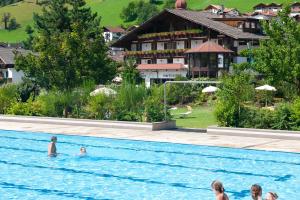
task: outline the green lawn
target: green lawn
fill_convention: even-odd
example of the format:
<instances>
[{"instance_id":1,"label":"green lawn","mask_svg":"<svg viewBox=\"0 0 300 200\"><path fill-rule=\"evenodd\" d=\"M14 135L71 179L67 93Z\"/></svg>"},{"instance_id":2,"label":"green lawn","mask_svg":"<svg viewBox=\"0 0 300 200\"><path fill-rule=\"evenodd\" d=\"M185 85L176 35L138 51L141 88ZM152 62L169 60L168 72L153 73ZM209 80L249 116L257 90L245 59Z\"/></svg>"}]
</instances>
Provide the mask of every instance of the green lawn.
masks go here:
<instances>
[{"instance_id":1,"label":"green lawn","mask_svg":"<svg viewBox=\"0 0 300 200\"><path fill-rule=\"evenodd\" d=\"M200 107L193 107L193 109L192 114L184 118L180 118L180 113L184 113L188 111L187 110L186 108L178 108L177 110L171 111L171 113L173 117L176 121L176 123L178 127L191 128L206 128L209 126L218 124L217 123L216 119L214 116L212 107L202 106L198 106Z\"/></svg>"},{"instance_id":2,"label":"green lawn","mask_svg":"<svg viewBox=\"0 0 300 200\"><path fill-rule=\"evenodd\" d=\"M25 29L26 25L32 24L32 20L33 12L41 12L41 7L35 4L35 0L24 0L24 1L11 5L0 8L0 16L1 18L4 12L10 12L13 17L16 17L17 22L21 24L21 28L13 31L0 30L0 42L18 42L23 40L26 38ZM106 26L116 26L122 24L123 22L120 18L120 13L123 7L133 0L86 0L88 5L92 8L93 11L98 13L102 17L102 21L101 25ZM235 0L188 0L188 5L190 9L201 9L205 7L210 4L219 4L224 3L226 7L234 7L238 8L241 12L247 12L252 10L253 5L263 2L267 3L274 2L280 3L287 2L293 2L294 0ZM3 23L1 21L0 27L3 27Z\"/></svg>"}]
</instances>

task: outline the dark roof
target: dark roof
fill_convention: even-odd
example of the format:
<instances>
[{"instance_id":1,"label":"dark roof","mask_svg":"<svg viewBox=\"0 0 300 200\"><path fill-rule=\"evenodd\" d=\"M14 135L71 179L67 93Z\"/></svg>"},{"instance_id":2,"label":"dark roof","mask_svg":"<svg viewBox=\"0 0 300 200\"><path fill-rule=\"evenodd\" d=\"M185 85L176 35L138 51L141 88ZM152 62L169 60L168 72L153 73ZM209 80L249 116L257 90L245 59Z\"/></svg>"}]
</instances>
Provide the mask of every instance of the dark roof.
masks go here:
<instances>
[{"instance_id":1,"label":"dark roof","mask_svg":"<svg viewBox=\"0 0 300 200\"><path fill-rule=\"evenodd\" d=\"M230 50L223 47L216 43L211 41L208 41L196 47L185 52L188 53L232 53L234 52Z\"/></svg>"},{"instance_id":2,"label":"dark roof","mask_svg":"<svg viewBox=\"0 0 300 200\"><path fill-rule=\"evenodd\" d=\"M14 65L15 63L15 59L14 61L15 56L14 52L18 52L22 54L27 54L31 52L31 51L26 50L18 48L1 47L0 48L0 58L2 62L6 65Z\"/></svg>"},{"instance_id":3,"label":"dark roof","mask_svg":"<svg viewBox=\"0 0 300 200\"><path fill-rule=\"evenodd\" d=\"M105 31L106 30L110 32L117 33L122 33L126 31L121 27L111 27L105 26L107 27L103 27Z\"/></svg>"},{"instance_id":4,"label":"dark roof","mask_svg":"<svg viewBox=\"0 0 300 200\"><path fill-rule=\"evenodd\" d=\"M262 39L265 37L263 36L251 33L245 32L237 28L233 27L221 22L215 21L211 19L207 18L207 14L202 12L197 11L179 10L166 10L169 12L193 22L210 28L221 33L231 37L235 39Z\"/></svg>"},{"instance_id":5,"label":"dark roof","mask_svg":"<svg viewBox=\"0 0 300 200\"><path fill-rule=\"evenodd\" d=\"M245 32L239 29L218 21L214 21L213 18L216 18L217 15L206 11L195 11L180 9L165 9L165 10L145 22L138 27L129 32L121 38L111 45L114 46L121 46L120 44L125 41L129 39L129 40L133 38L135 34L141 30L145 27L149 26L150 23L155 20L167 13L172 14L174 15L195 23L209 28L235 39L263 39L266 37L264 36L251 33ZM241 16L237 17L241 19Z\"/></svg>"}]
</instances>

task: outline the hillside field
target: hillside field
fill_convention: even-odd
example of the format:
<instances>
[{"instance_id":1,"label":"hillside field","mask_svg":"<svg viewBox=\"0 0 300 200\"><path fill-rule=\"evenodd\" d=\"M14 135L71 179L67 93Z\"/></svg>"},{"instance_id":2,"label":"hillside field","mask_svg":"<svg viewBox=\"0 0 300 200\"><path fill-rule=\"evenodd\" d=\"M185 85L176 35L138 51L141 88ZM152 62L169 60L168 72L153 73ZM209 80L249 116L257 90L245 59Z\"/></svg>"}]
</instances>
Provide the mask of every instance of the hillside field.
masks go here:
<instances>
[{"instance_id":1,"label":"hillside field","mask_svg":"<svg viewBox=\"0 0 300 200\"><path fill-rule=\"evenodd\" d=\"M24 40L26 37L25 29L27 25L33 23L32 18L34 12L41 12L41 7L35 4L35 0L24 0L24 1L11 5L0 8L0 16L2 19L3 13L7 12L11 13L11 16L16 18L18 23L21 24L21 28L11 31L3 30L3 22L0 23L0 42L18 42ZM87 4L91 7L93 11L98 13L102 18L101 25L114 26L120 25L124 22L120 18L120 13L123 7L133 0L87 0ZM252 11L252 7L257 4L262 2L265 3L272 3L270 2L283 3L294 2L294 0L188 0L188 7L195 10L197 9L201 9L210 4L223 4L227 7L234 7L238 9L242 12L247 12Z\"/></svg>"}]
</instances>

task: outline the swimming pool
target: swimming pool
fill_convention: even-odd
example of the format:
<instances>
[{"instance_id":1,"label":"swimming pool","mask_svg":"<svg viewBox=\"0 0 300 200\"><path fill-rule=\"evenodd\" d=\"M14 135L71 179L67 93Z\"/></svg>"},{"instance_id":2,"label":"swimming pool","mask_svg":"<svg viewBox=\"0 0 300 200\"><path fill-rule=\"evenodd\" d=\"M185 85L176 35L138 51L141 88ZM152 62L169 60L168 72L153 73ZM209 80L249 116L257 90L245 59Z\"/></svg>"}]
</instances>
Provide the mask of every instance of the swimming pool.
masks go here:
<instances>
[{"instance_id":1,"label":"swimming pool","mask_svg":"<svg viewBox=\"0 0 300 200\"><path fill-rule=\"evenodd\" d=\"M300 154L249 150L191 145L123 140L88 137L57 135L58 139L57 149L60 154L57 158L47 158L47 145L51 136L51 134L8 131L0 130L1 151L0 164L0 199L15 199L30 200L45 199L50 200L91 199L155 199L159 200L174 199L191 199L210 200L214 198L210 188L210 183L215 179L222 180L231 199L249 200L249 187L256 182L263 186L264 193L270 190L278 193L281 199L297 199L300 185ZM87 157L78 157L80 146L86 146L88 153Z\"/></svg>"}]
</instances>

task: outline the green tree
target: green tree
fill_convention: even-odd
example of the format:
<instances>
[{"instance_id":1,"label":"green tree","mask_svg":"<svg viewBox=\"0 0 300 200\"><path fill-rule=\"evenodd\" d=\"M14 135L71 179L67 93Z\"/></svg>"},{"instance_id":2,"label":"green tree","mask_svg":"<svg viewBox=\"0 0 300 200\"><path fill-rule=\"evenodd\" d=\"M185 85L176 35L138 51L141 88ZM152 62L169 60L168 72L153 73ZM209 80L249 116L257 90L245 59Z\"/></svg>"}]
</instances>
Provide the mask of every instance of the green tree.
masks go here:
<instances>
[{"instance_id":1,"label":"green tree","mask_svg":"<svg viewBox=\"0 0 300 200\"><path fill-rule=\"evenodd\" d=\"M2 21L4 24L4 29L8 29L8 26L11 15L10 13L4 13L2 17Z\"/></svg>"},{"instance_id":2,"label":"green tree","mask_svg":"<svg viewBox=\"0 0 300 200\"><path fill-rule=\"evenodd\" d=\"M107 57L107 48L104 42L100 25L100 20L97 15L92 13L90 8L88 8L83 0L55 0L47 2L42 12L43 13L34 15L35 31L32 42L33 50L37 54L21 55L16 56L16 70L23 70L26 76L34 78L39 85L48 89L54 88L65 93L71 93L72 89L82 85L85 80L92 80L96 83L104 83L113 78L116 72L116 67Z\"/></svg>"},{"instance_id":3,"label":"green tree","mask_svg":"<svg viewBox=\"0 0 300 200\"><path fill-rule=\"evenodd\" d=\"M10 30L14 30L20 27L20 25L21 24L17 23L16 18L11 18L9 21L7 29Z\"/></svg>"},{"instance_id":4,"label":"green tree","mask_svg":"<svg viewBox=\"0 0 300 200\"><path fill-rule=\"evenodd\" d=\"M164 8L174 8L176 0L166 0L164 6Z\"/></svg>"},{"instance_id":5,"label":"green tree","mask_svg":"<svg viewBox=\"0 0 300 200\"><path fill-rule=\"evenodd\" d=\"M284 7L282 12L279 13L279 18L274 19L269 22L263 23L263 28L265 32L268 37L268 39L261 41L261 44L259 48L253 51L254 59L255 61L253 65L254 69L264 75L268 82L273 85L277 87L281 87L283 85L289 84L298 88L298 94L300 91L300 25L293 18L289 17L290 11L290 7Z\"/></svg>"},{"instance_id":6,"label":"green tree","mask_svg":"<svg viewBox=\"0 0 300 200\"><path fill-rule=\"evenodd\" d=\"M152 2L146 2L142 0L141 0L137 2L134 1L129 3L127 7L123 8L122 13L121 11L120 17L126 22L131 22L137 20L138 23L142 23L149 19L153 16L159 12L159 11L156 5L151 3Z\"/></svg>"},{"instance_id":7,"label":"green tree","mask_svg":"<svg viewBox=\"0 0 300 200\"><path fill-rule=\"evenodd\" d=\"M156 5L152 4L148 2L140 1L137 5L138 18L137 19L138 23L140 24L146 21L155 15L159 13L159 11Z\"/></svg>"},{"instance_id":8,"label":"green tree","mask_svg":"<svg viewBox=\"0 0 300 200\"><path fill-rule=\"evenodd\" d=\"M123 66L123 70L121 75L124 82L130 84L134 84L134 85L139 82L140 82L141 78L140 79L139 71L137 69L136 63L134 59L128 59L124 62Z\"/></svg>"},{"instance_id":9,"label":"green tree","mask_svg":"<svg viewBox=\"0 0 300 200\"><path fill-rule=\"evenodd\" d=\"M238 127L240 122L241 115L242 109L244 102L248 101L253 100L254 94L254 88L251 84L251 77L249 74L242 72L231 75L224 75L221 80L222 81L222 85L220 89L217 93L218 100L217 101L216 108L215 112L217 119L222 126L233 126Z\"/></svg>"},{"instance_id":10,"label":"green tree","mask_svg":"<svg viewBox=\"0 0 300 200\"><path fill-rule=\"evenodd\" d=\"M127 7L123 8L123 9L120 15L121 19L122 19L126 22L128 22L135 21L137 19L138 15L138 13L136 11L136 2L130 2Z\"/></svg>"},{"instance_id":11,"label":"green tree","mask_svg":"<svg viewBox=\"0 0 300 200\"><path fill-rule=\"evenodd\" d=\"M107 49L105 45L100 26L100 21L96 14L92 14L90 8L87 8L85 2L81 0L55 0L49 2L43 10L42 14L34 16L36 34L33 37L33 50L38 54L30 54L25 56L19 55L17 57L16 68L24 71L26 75L35 78L43 86L47 88L56 88L62 91L69 91L77 86L82 85L83 81L87 79L92 79L99 83L104 83L112 78L115 74L116 70L106 55Z\"/></svg>"}]
</instances>

